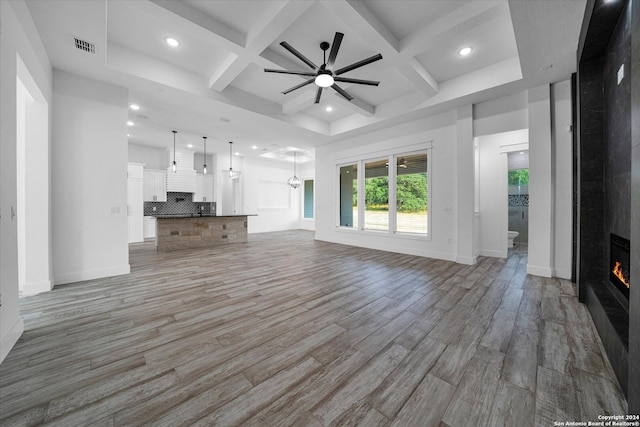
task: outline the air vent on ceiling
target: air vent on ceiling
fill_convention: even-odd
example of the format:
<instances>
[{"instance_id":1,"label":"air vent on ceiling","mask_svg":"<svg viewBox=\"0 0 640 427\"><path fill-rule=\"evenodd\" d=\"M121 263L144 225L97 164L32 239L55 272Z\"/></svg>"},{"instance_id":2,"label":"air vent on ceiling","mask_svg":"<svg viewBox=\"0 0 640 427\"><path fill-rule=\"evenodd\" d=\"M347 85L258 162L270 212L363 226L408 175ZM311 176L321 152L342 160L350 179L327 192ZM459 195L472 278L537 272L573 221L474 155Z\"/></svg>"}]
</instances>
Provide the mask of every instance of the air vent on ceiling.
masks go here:
<instances>
[{"instance_id":1,"label":"air vent on ceiling","mask_svg":"<svg viewBox=\"0 0 640 427\"><path fill-rule=\"evenodd\" d=\"M78 49L91 54L96 54L96 46L94 43L80 39L74 36L74 40L75 46Z\"/></svg>"}]
</instances>

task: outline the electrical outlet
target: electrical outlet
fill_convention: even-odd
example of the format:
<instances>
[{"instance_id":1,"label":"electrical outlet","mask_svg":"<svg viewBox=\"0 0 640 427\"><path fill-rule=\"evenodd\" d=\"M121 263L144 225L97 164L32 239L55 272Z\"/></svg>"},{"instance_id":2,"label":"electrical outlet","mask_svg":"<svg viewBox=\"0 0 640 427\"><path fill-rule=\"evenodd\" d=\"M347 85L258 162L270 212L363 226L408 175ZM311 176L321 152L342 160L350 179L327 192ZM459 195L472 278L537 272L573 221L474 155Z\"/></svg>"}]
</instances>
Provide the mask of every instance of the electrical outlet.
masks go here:
<instances>
[{"instance_id":1,"label":"electrical outlet","mask_svg":"<svg viewBox=\"0 0 640 427\"><path fill-rule=\"evenodd\" d=\"M118 206L112 206L110 209L110 213L113 214L119 214L120 212L120 207Z\"/></svg>"}]
</instances>

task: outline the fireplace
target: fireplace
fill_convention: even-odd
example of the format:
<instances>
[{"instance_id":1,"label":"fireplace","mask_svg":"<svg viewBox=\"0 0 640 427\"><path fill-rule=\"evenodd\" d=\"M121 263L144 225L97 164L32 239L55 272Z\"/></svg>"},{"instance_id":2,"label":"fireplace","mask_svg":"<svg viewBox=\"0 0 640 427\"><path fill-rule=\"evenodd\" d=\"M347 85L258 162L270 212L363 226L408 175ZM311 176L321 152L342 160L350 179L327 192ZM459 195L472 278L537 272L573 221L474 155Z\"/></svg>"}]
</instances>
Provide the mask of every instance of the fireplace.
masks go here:
<instances>
[{"instance_id":1,"label":"fireplace","mask_svg":"<svg viewBox=\"0 0 640 427\"><path fill-rule=\"evenodd\" d=\"M611 283L622 293L628 302L629 297L630 281L630 241L622 237L616 235L612 233L610 236L610 257L609 276Z\"/></svg>"}]
</instances>

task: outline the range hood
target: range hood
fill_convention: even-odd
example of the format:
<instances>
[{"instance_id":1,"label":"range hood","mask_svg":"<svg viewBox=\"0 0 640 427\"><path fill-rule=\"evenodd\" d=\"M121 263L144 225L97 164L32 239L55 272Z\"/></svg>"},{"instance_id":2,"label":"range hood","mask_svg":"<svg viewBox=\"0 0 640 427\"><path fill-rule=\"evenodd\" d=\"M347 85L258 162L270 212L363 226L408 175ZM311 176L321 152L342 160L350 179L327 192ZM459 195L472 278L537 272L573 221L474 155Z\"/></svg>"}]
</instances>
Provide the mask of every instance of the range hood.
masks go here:
<instances>
[{"instance_id":1,"label":"range hood","mask_svg":"<svg viewBox=\"0 0 640 427\"><path fill-rule=\"evenodd\" d=\"M177 165L177 171L173 173L171 165L173 161L173 149L168 150L169 155L167 173L167 191L171 192L196 193L196 171L194 168L194 152L180 149L176 149L175 158Z\"/></svg>"}]
</instances>

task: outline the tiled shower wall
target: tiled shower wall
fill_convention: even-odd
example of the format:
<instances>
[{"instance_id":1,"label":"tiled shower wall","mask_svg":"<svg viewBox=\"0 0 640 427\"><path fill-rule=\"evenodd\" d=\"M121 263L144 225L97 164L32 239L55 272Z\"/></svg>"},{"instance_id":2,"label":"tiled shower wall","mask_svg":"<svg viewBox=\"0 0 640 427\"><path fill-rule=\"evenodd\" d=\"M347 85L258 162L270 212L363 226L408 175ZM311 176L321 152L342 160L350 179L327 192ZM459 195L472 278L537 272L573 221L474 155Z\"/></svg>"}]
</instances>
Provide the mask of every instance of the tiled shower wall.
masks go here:
<instances>
[{"instance_id":1,"label":"tiled shower wall","mask_svg":"<svg viewBox=\"0 0 640 427\"><path fill-rule=\"evenodd\" d=\"M216 206L215 202L192 202L192 193L168 192L167 195L167 202L144 202L144 216L153 216L171 214L207 213L216 213Z\"/></svg>"}]
</instances>

